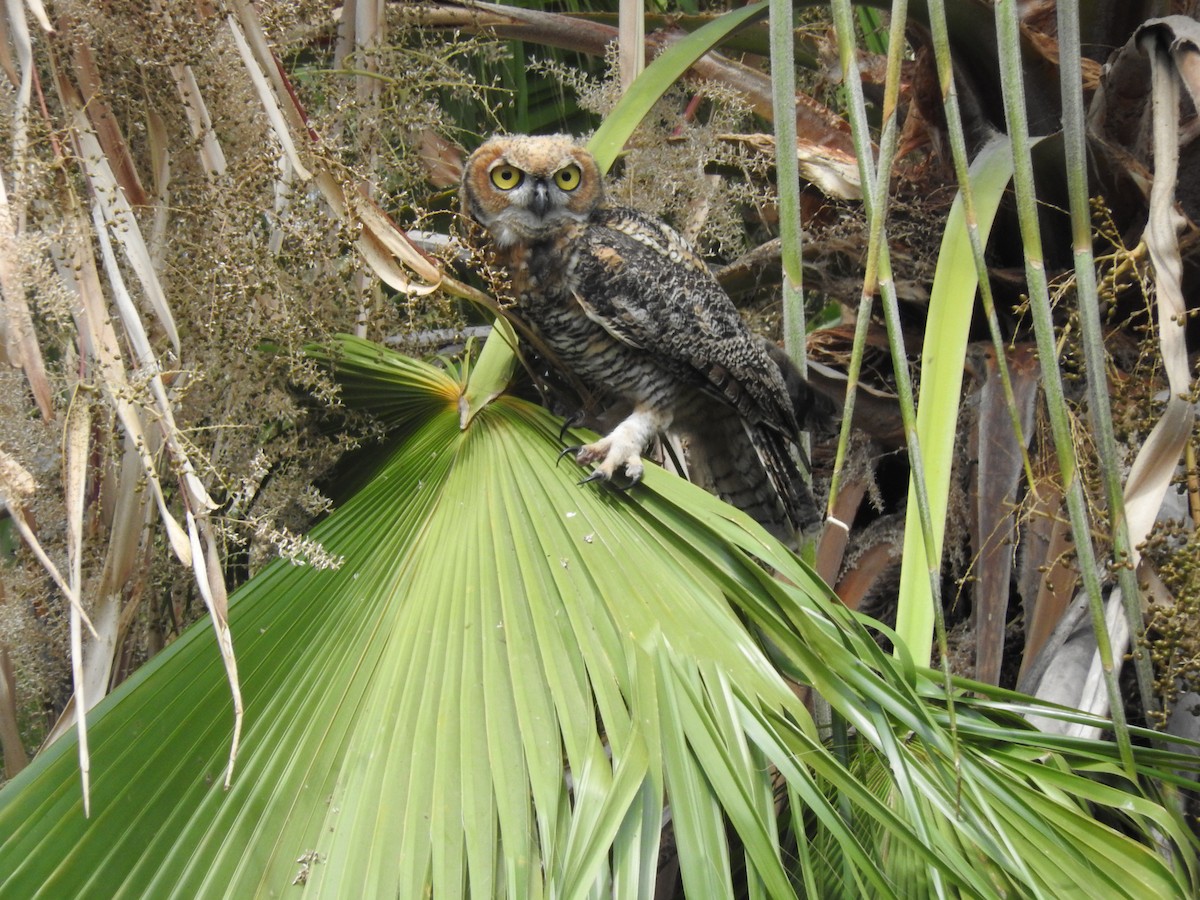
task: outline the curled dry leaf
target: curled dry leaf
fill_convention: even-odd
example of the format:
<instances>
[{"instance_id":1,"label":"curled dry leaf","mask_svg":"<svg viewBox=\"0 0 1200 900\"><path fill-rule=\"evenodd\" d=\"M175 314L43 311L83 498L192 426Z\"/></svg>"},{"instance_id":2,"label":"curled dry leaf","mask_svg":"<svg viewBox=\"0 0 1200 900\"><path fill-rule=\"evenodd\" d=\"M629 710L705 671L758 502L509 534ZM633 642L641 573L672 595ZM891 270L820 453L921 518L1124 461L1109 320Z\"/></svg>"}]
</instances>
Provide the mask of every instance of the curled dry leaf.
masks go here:
<instances>
[{"instance_id":1,"label":"curled dry leaf","mask_svg":"<svg viewBox=\"0 0 1200 900\"><path fill-rule=\"evenodd\" d=\"M1165 409L1136 455L1123 491L1130 546L1137 548L1150 532L1189 439L1195 418L1195 407L1187 398L1191 383L1185 334L1186 304L1182 290L1182 264L1178 236L1185 221L1176 208L1179 167L1180 74L1177 60L1194 60L1199 32L1196 22L1179 16L1147 21L1128 42L1108 70L1126 77L1139 54L1148 57L1151 75L1149 96L1143 95L1152 112L1150 133L1122 133L1134 147L1153 148L1153 171L1148 218L1143 238L1153 265L1159 348L1170 389ZM1036 694L1044 698L1057 691L1056 699L1087 712L1106 713L1109 704L1100 656L1090 632L1070 639L1088 641L1092 650L1085 676L1077 653L1043 675ZM1106 619L1114 656L1126 653L1130 639L1129 623L1121 610L1121 591L1115 588L1106 603ZM1100 733L1094 726L1042 722L1044 727L1076 736L1093 737ZM1110 117L1104 124L1114 128L1134 122L1126 113L1119 123ZM1131 564L1137 566L1141 552L1134 548ZM1145 130L1145 116L1137 127Z\"/></svg>"},{"instance_id":2,"label":"curled dry leaf","mask_svg":"<svg viewBox=\"0 0 1200 900\"><path fill-rule=\"evenodd\" d=\"M828 146L800 136L795 145L801 176L832 198L850 200L861 200L862 190L856 158L853 153L835 146ZM720 140L742 144L773 160L775 153L775 140L771 134L721 134Z\"/></svg>"},{"instance_id":3,"label":"curled dry leaf","mask_svg":"<svg viewBox=\"0 0 1200 900\"><path fill-rule=\"evenodd\" d=\"M306 181L312 177L310 171L303 163L292 139L291 131L285 118L283 102L271 85L268 74L263 71L275 68L273 59L267 51L267 58L263 59L265 40L253 40L257 35L252 31L249 36L232 13L228 18L229 27L248 74L259 97L274 133L298 177ZM252 24L257 25L256 19Z\"/></svg>"},{"instance_id":4,"label":"curled dry leaf","mask_svg":"<svg viewBox=\"0 0 1200 900\"><path fill-rule=\"evenodd\" d=\"M193 567L197 584L210 615L230 688L234 712L234 725L224 785L226 791L230 788L239 745L244 713L244 709L236 660L228 618L228 599L210 523L206 518L197 518L189 511L186 515L189 539L191 543Z\"/></svg>"},{"instance_id":5,"label":"curled dry leaf","mask_svg":"<svg viewBox=\"0 0 1200 900\"><path fill-rule=\"evenodd\" d=\"M142 184L133 158L119 122L104 95L103 79L91 48L86 41L78 38L72 42L72 57L86 110L100 145L130 203L135 206L147 206L148 198Z\"/></svg>"},{"instance_id":6,"label":"curled dry leaf","mask_svg":"<svg viewBox=\"0 0 1200 900\"><path fill-rule=\"evenodd\" d=\"M441 267L417 246L362 189L352 189L343 194L348 214L361 225L360 247L378 275L394 288L403 292L421 295L430 293L439 287L442 276ZM407 276L402 268L398 277L394 261L389 264L389 258L401 264L426 283L422 284Z\"/></svg>"},{"instance_id":7,"label":"curled dry leaf","mask_svg":"<svg viewBox=\"0 0 1200 900\"><path fill-rule=\"evenodd\" d=\"M64 93L74 105L73 116L82 167L91 189L95 206L94 215L98 218L97 233L109 233L122 248L130 267L137 277L146 298L177 353L180 353L180 341L174 315L158 277L148 248L135 215L111 168L84 112L81 99L74 90L65 89Z\"/></svg>"},{"instance_id":8,"label":"curled dry leaf","mask_svg":"<svg viewBox=\"0 0 1200 900\"><path fill-rule=\"evenodd\" d=\"M156 501L173 550L182 563L190 565L190 547L185 533L171 512L164 497L154 454L156 443L149 439L138 408L129 399L134 393L128 379L120 347L107 306L91 246L82 236L87 234L86 221L81 209L65 210L67 227L63 230L63 244L54 255L59 274L69 291L80 298L73 310L82 345L95 367L95 376L126 430L128 439L139 452L146 477Z\"/></svg>"},{"instance_id":9,"label":"curled dry leaf","mask_svg":"<svg viewBox=\"0 0 1200 900\"><path fill-rule=\"evenodd\" d=\"M19 509L36 491L36 481L32 475L23 465L4 450L0 448L0 497L10 509Z\"/></svg>"},{"instance_id":10,"label":"curled dry leaf","mask_svg":"<svg viewBox=\"0 0 1200 900\"><path fill-rule=\"evenodd\" d=\"M1140 544L1149 532L1191 432L1195 416L1195 407L1186 399L1191 385L1185 330L1187 311L1182 284L1182 263L1177 236L1185 223L1175 206L1179 161L1178 124L1180 112L1179 78L1172 56L1176 54L1196 60L1196 42L1182 40L1172 26L1177 24L1192 32L1200 31L1194 21L1153 20L1142 27L1135 38L1143 52L1150 56L1154 97L1153 110L1154 181L1151 190L1149 215L1144 238L1154 269L1160 350L1170 389L1165 411L1136 457L1126 485L1125 499L1132 546ZM1135 550L1134 565L1139 557Z\"/></svg>"},{"instance_id":11,"label":"curled dry leaf","mask_svg":"<svg viewBox=\"0 0 1200 900\"><path fill-rule=\"evenodd\" d=\"M90 410L86 401L77 395L68 413L65 426L63 459L66 502L70 586L76 598L82 597L82 553L85 494L91 424ZM71 604L69 620L72 680L75 709L83 711L88 708L84 669L82 625L82 610L77 602ZM77 714L75 718L84 815L90 817L90 756L85 715Z\"/></svg>"},{"instance_id":12,"label":"curled dry leaf","mask_svg":"<svg viewBox=\"0 0 1200 900\"><path fill-rule=\"evenodd\" d=\"M444 138L433 130L428 128L421 131L417 138L417 152L420 160L425 169L430 183L441 189L457 187L462 177L463 153L461 149Z\"/></svg>"}]
</instances>

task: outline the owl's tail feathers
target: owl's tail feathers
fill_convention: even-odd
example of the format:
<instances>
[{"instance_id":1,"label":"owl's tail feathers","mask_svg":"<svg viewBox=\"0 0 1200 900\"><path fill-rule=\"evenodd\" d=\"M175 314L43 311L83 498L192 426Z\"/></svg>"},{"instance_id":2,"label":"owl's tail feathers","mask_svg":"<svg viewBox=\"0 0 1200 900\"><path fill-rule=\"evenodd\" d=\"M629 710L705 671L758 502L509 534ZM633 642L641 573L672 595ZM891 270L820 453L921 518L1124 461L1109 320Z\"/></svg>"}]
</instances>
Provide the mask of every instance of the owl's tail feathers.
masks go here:
<instances>
[{"instance_id":1,"label":"owl's tail feathers","mask_svg":"<svg viewBox=\"0 0 1200 900\"><path fill-rule=\"evenodd\" d=\"M692 480L752 517L783 542L795 548L797 532L805 533L821 523L822 517L793 456L790 443L784 435L768 427L750 425L731 411L729 415L708 422L703 436L692 436L687 447L689 474Z\"/></svg>"},{"instance_id":2,"label":"owl's tail feathers","mask_svg":"<svg viewBox=\"0 0 1200 900\"><path fill-rule=\"evenodd\" d=\"M797 467L797 454L802 454L802 449L780 433L770 428L752 427L751 444L757 451L761 464L778 499L777 504L782 506L788 526L789 543L793 543L796 532L810 532L822 523L824 517L815 502L808 483Z\"/></svg>"},{"instance_id":3,"label":"owl's tail feathers","mask_svg":"<svg viewBox=\"0 0 1200 900\"><path fill-rule=\"evenodd\" d=\"M772 342L763 340L768 354L778 367L782 376L793 407L799 428L818 435L831 434L837 431L844 402L822 389L823 385L815 385L805 378L783 349Z\"/></svg>"}]
</instances>

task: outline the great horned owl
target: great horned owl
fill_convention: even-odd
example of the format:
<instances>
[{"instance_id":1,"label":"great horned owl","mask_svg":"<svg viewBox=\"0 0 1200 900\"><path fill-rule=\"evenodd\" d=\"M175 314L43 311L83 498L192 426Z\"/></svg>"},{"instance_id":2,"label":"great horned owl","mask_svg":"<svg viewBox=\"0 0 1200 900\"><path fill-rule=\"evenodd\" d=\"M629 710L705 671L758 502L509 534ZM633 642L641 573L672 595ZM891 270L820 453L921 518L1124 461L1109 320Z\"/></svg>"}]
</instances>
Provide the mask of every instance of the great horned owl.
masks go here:
<instances>
[{"instance_id":1,"label":"great horned owl","mask_svg":"<svg viewBox=\"0 0 1200 900\"><path fill-rule=\"evenodd\" d=\"M633 210L605 205L602 177L593 156L567 136L492 137L470 156L464 167L461 204L465 218L483 227L467 229L510 278L515 314L602 406L615 426L601 440L576 449L578 464L597 464L589 480L612 480L619 473L635 484L643 474L642 452L653 438L672 432L682 439L690 478L750 515L787 543L821 519L795 461L800 416L810 407L804 382L789 378L798 396L794 405L780 367L790 365L782 355L751 333L702 260L670 226Z\"/></svg>"}]
</instances>

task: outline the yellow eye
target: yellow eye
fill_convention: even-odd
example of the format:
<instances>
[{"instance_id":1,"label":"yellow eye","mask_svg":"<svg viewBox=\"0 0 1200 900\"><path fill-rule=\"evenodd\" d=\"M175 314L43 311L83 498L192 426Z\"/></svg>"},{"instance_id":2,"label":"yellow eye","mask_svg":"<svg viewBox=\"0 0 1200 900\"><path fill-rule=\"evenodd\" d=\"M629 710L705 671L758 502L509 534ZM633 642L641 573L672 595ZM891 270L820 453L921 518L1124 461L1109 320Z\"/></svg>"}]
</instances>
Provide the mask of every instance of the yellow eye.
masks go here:
<instances>
[{"instance_id":1,"label":"yellow eye","mask_svg":"<svg viewBox=\"0 0 1200 900\"><path fill-rule=\"evenodd\" d=\"M579 167L575 165L570 165L556 172L554 179L557 186L564 191L572 191L579 186L581 179L581 171Z\"/></svg>"},{"instance_id":2,"label":"yellow eye","mask_svg":"<svg viewBox=\"0 0 1200 900\"><path fill-rule=\"evenodd\" d=\"M512 166L508 165L501 165L491 171L491 179L494 185L498 188L505 191L511 190L519 185L522 181L524 177L524 173Z\"/></svg>"}]
</instances>

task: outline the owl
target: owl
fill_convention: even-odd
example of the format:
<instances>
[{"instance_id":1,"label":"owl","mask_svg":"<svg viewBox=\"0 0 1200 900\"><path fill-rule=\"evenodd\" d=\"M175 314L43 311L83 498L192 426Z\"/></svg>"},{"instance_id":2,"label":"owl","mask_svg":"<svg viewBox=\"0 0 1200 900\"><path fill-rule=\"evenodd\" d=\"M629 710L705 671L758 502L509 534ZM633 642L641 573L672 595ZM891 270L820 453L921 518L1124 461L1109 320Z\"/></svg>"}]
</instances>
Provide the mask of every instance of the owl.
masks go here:
<instances>
[{"instance_id":1,"label":"owl","mask_svg":"<svg viewBox=\"0 0 1200 900\"><path fill-rule=\"evenodd\" d=\"M467 234L508 279L512 302L510 311L551 360L594 398L605 437L572 450L579 465L595 465L586 481L603 480L625 488L639 481L644 471L643 452L656 437L675 436L684 449L689 478L750 515L786 543L821 520L798 466L800 417L817 404L782 352L752 334L705 264L677 233L660 221L636 211L606 204L602 177L593 156L567 136L504 136L491 138L470 156L464 167L461 196Z\"/></svg>"}]
</instances>

